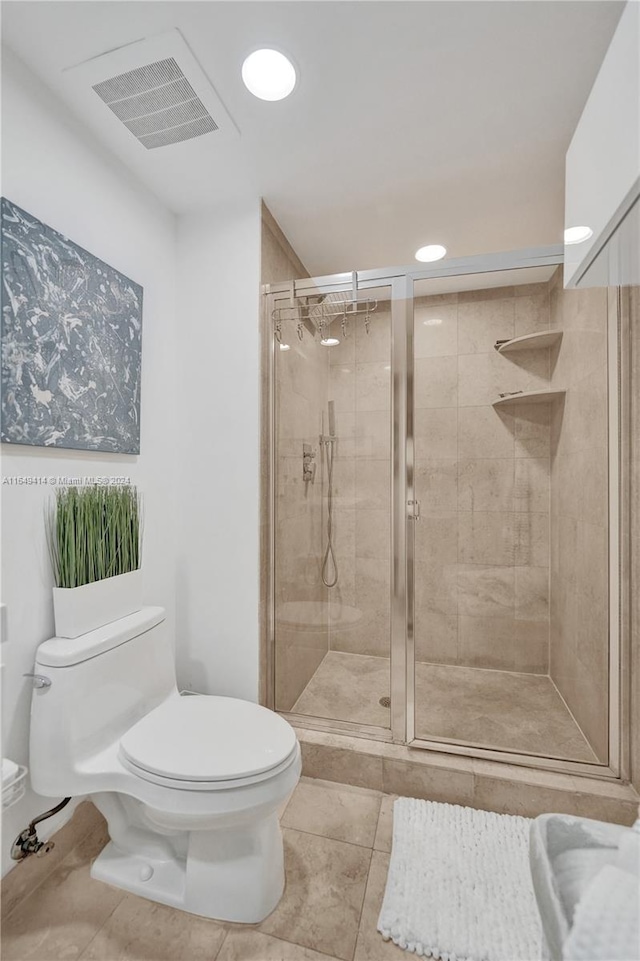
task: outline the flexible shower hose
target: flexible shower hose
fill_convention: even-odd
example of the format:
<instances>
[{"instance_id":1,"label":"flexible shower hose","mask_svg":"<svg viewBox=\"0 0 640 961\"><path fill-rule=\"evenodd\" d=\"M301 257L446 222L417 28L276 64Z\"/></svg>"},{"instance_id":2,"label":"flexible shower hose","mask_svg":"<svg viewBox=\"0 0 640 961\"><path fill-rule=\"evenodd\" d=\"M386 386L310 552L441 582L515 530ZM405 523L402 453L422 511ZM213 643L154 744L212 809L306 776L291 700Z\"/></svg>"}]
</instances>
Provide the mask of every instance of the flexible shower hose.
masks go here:
<instances>
[{"instance_id":1,"label":"flexible shower hose","mask_svg":"<svg viewBox=\"0 0 640 961\"><path fill-rule=\"evenodd\" d=\"M327 546L324 554L321 574L324 585L329 588L336 586L338 579L338 569L332 541L332 520L333 504L332 506L333 492L334 440L327 440L326 443L328 478L328 503L327 526ZM333 568L333 577L330 579L329 572L330 568Z\"/></svg>"}]
</instances>

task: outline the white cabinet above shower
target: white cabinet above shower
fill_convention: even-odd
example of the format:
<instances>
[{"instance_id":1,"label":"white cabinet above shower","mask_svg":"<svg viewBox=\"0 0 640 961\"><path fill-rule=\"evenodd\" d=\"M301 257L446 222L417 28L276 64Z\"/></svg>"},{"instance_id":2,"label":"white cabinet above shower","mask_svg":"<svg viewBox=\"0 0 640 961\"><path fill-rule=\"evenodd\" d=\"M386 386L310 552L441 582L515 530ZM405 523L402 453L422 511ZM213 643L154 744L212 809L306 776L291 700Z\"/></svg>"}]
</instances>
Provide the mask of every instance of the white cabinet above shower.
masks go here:
<instances>
[{"instance_id":1,"label":"white cabinet above shower","mask_svg":"<svg viewBox=\"0 0 640 961\"><path fill-rule=\"evenodd\" d=\"M640 283L640 3L628 2L624 10L578 124L566 155L565 228L587 228L590 232L585 240L565 245L564 287L587 287Z\"/></svg>"}]
</instances>

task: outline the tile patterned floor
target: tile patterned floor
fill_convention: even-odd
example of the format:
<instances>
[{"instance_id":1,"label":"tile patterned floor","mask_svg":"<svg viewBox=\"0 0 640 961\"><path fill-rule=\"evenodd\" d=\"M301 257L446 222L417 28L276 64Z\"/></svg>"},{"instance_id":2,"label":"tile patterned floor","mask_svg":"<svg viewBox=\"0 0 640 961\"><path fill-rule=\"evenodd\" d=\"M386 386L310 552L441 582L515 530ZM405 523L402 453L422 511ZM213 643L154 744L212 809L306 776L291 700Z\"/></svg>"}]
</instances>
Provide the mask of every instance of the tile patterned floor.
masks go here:
<instances>
[{"instance_id":1,"label":"tile patterned floor","mask_svg":"<svg viewBox=\"0 0 640 961\"><path fill-rule=\"evenodd\" d=\"M596 757L549 677L542 675L526 674L416 662L416 736L450 739L503 750L597 762ZM385 658L329 651L292 709L295 713L389 727L390 711L379 704L380 697L389 696L389 660Z\"/></svg>"},{"instance_id":2,"label":"tile patterned floor","mask_svg":"<svg viewBox=\"0 0 640 961\"><path fill-rule=\"evenodd\" d=\"M108 839L104 823L96 816L91 830L26 899L18 900L2 922L2 961L329 961L400 961L406 954L381 938L376 929L389 860L393 798L374 791L303 778L282 815L287 875L285 894L275 911L259 925L245 926L205 920L122 892L89 878L90 865Z\"/></svg>"}]
</instances>

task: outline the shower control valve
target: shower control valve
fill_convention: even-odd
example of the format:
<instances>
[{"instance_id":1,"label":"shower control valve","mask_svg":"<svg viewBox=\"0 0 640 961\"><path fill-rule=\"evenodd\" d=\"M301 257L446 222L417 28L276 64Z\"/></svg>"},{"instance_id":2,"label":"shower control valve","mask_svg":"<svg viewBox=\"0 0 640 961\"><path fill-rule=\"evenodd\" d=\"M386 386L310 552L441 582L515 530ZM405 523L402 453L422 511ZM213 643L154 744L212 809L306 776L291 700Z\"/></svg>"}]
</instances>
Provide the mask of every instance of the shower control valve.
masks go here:
<instances>
[{"instance_id":1,"label":"shower control valve","mask_svg":"<svg viewBox=\"0 0 640 961\"><path fill-rule=\"evenodd\" d=\"M306 482L313 482L315 478L316 468L315 460L316 452L312 449L311 445L305 443L303 446L303 480Z\"/></svg>"}]
</instances>

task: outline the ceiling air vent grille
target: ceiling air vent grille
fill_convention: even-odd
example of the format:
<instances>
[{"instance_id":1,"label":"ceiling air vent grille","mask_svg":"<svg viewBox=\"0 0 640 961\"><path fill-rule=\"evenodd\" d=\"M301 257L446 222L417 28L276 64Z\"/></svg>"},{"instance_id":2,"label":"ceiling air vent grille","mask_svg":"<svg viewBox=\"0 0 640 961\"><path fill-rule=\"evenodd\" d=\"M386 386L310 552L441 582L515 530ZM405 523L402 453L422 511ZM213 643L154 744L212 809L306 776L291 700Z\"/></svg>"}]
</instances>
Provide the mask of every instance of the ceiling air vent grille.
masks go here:
<instances>
[{"instance_id":1,"label":"ceiling air vent grille","mask_svg":"<svg viewBox=\"0 0 640 961\"><path fill-rule=\"evenodd\" d=\"M148 149L152 149L189 140L218 129L218 126L182 72L173 57L146 65L95 84L93 89L138 140Z\"/></svg>"}]
</instances>

